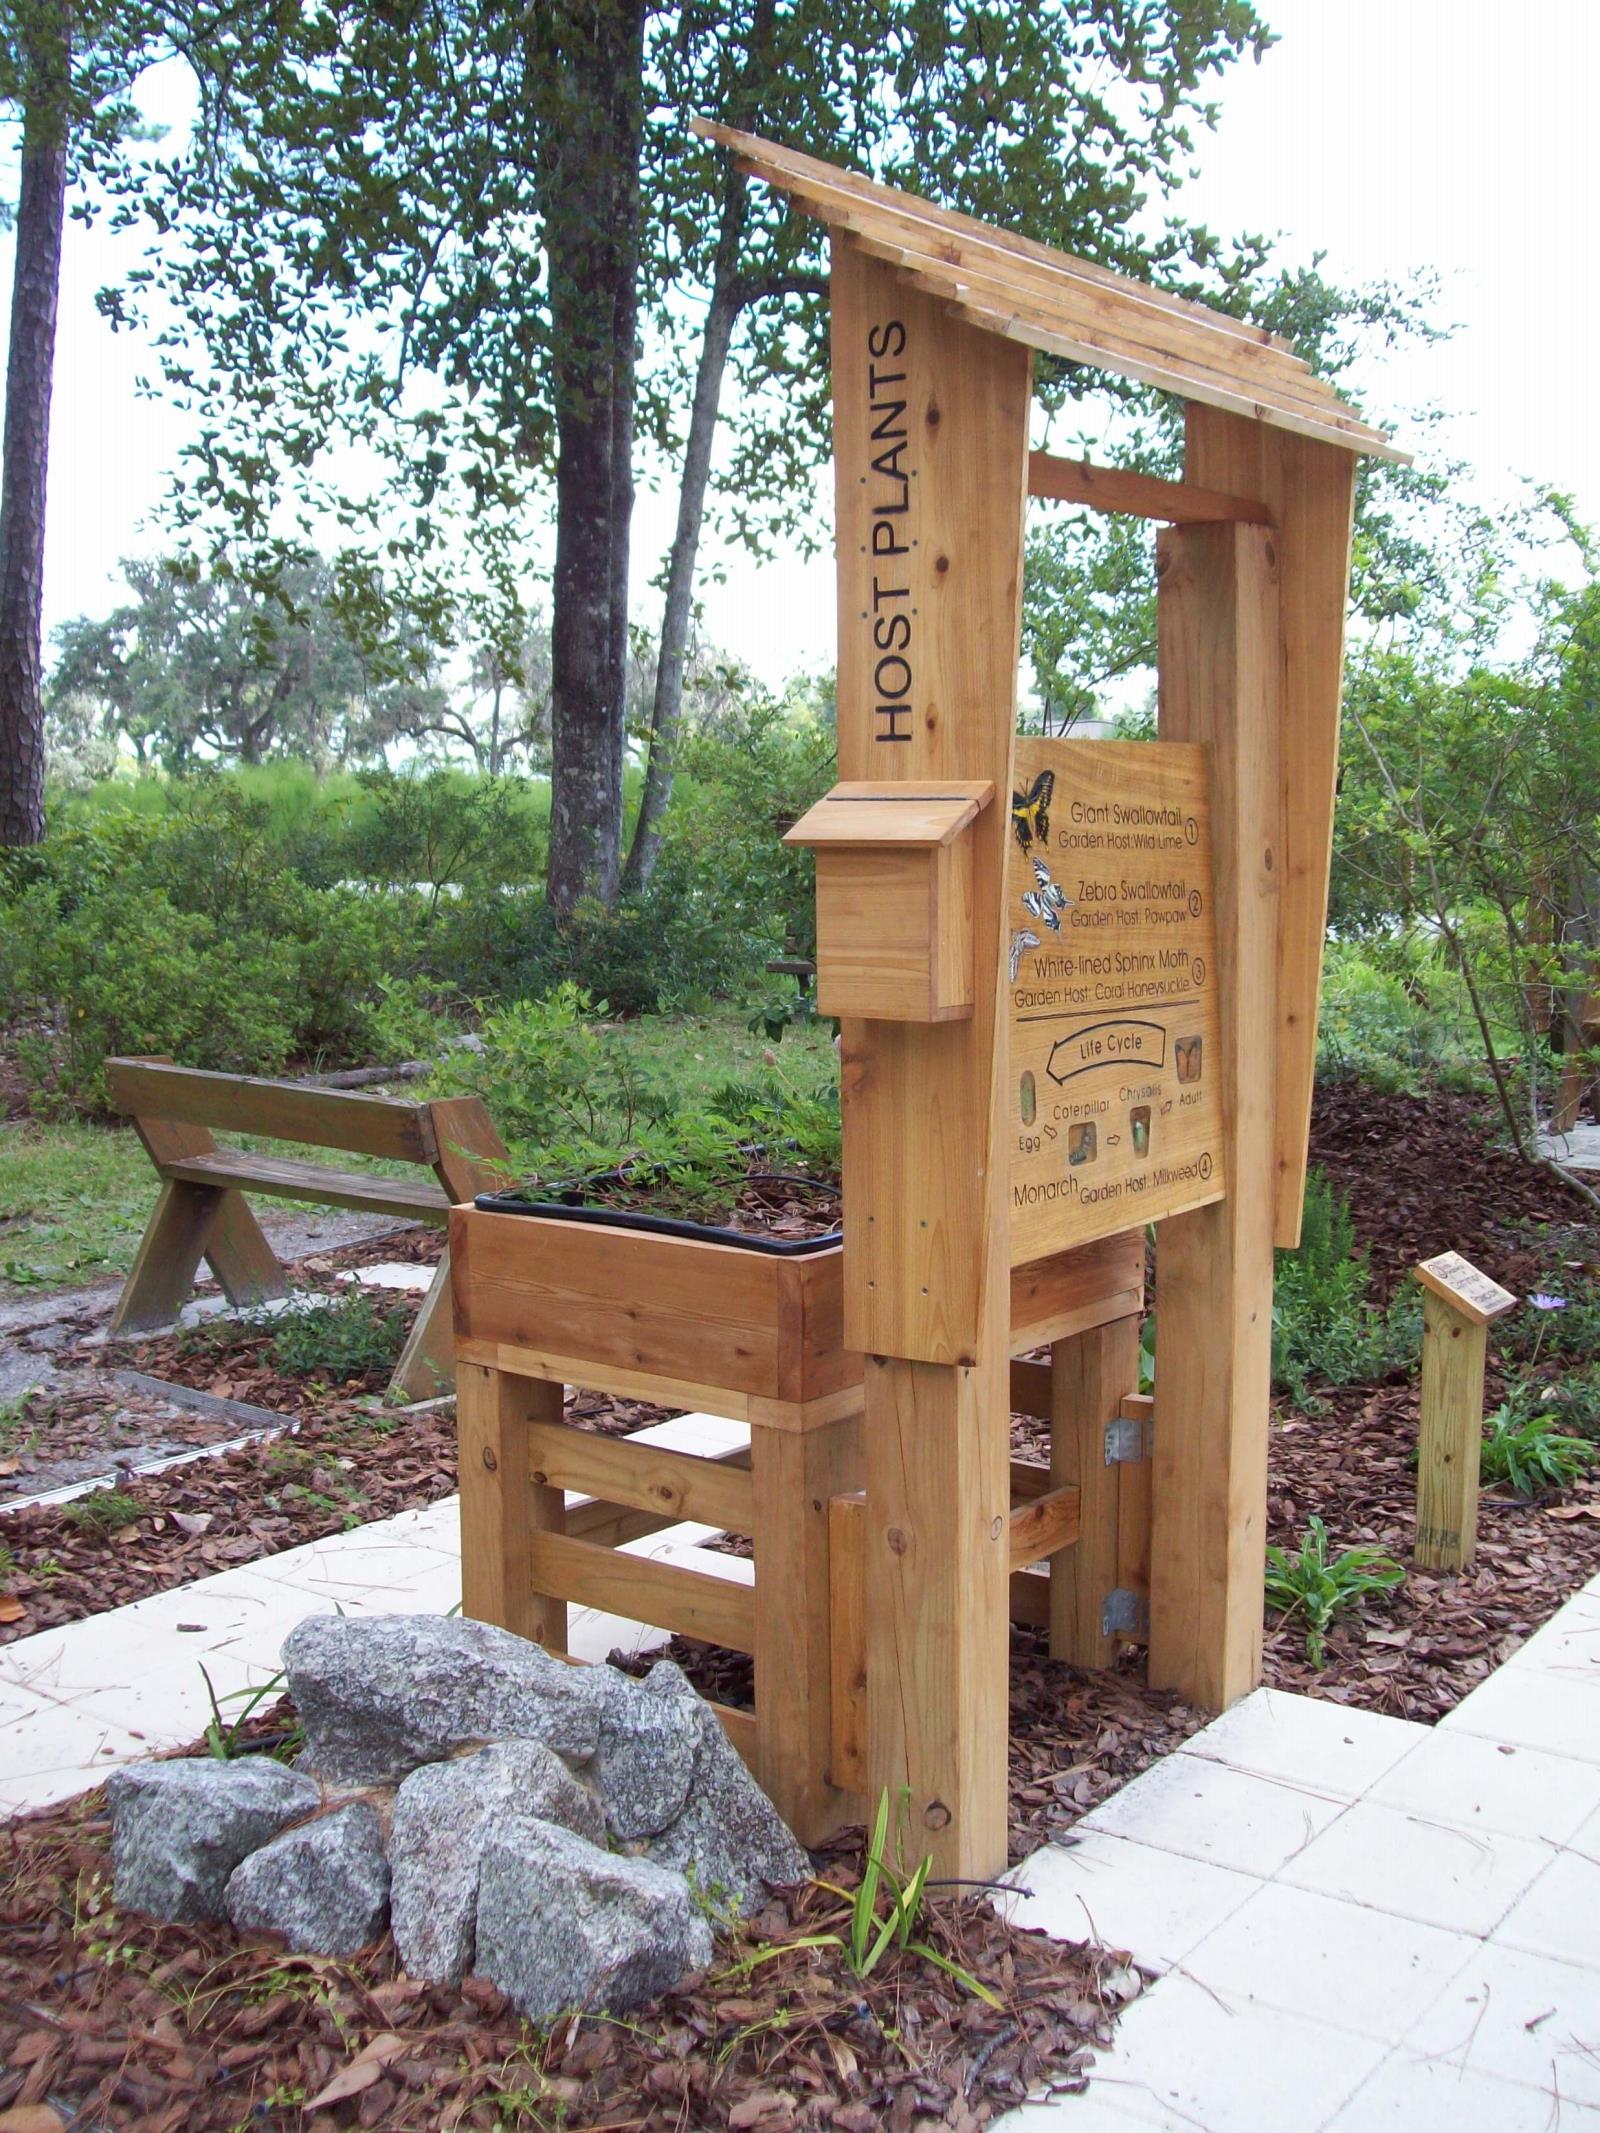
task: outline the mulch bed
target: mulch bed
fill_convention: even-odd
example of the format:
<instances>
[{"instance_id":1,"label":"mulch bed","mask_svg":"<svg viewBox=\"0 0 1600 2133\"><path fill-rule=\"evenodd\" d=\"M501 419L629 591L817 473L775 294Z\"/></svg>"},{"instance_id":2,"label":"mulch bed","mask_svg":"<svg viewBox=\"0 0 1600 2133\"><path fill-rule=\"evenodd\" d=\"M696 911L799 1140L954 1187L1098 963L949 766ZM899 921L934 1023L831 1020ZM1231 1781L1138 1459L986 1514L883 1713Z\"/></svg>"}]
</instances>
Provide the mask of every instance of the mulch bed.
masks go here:
<instances>
[{"instance_id":1,"label":"mulch bed","mask_svg":"<svg viewBox=\"0 0 1600 2133\"><path fill-rule=\"evenodd\" d=\"M110 1529L89 1520L95 1501L0 1511L0 1537L13 1561L0 1583L0 1645L347 1529L433 1503L457 1487L454 1414L438 1408L388 1410L347 1397L289 1422L282 1434L152 1476L119 1480L116 1494L139 1506L138 1518ZM604 1434L627 1434L670 1412L645 1403L586 1393L569 1402L568 1419ZM8 1621L7 1593L22 1611Z\"/></svg>"},{"instance_id":2,"label":"mulch bed","mask_svg":"<svg viewBox=\"0 0 1600 2133\"><path fill-rule=\"evenodd\" d=\"M1502 1122L1481 1099L1437 1090L1422 1096L1380 1093L1355 1080L1318 1082L1313 1103L1310 1162L1321 1167L1349 1200L1358 1236L1369 1253L1375 1298L1385 1302L1419 1261L1453 1248L1520 1294L1546 1269L1530 1228L1553 1222L1594 1224L1595 1208L1585 1196L1541 1166L1525 1163L1495 1139Z\"/></svg>"},{"instance_id":3,"label":"mulch bed","mask_svg":"<svg viewBox=\"0 0 1600 2133\"><path fill-rule=\"evenodd\" d=\"M228 1440L241 1434L240 1419L175 1410L155 1395L136 1392L98 1373L25 1394L10 1441L18 1448L0 1459L0 1510L10 1497L29 1496L109 1472L124 1462L172 1453Z\"/></svg>"},{"instance_id":4,"label":"mulch bed","mask_svg":"<svg viewBox=\"0 0 1600 2133\"><path fill-rule=\"evenodd\" d=\"M0 1830L0 1880L8 1886L0 1952L0 2111L30 2104L56 2113L36 2125L225 2133L251 2124L320 2133L351 2126L424 2133L525 2124L610 2133L874 2133L975 2132L1031 2092L1081 2093L1094 2046L1107 2044L1117 2011L1142 1985L1126 1957L1008 1928L982 1898L935 1899L920 1930L931 1945L986 1984L1002 2004L991 2008L914 1953L892 1953L865 1980L853 1977L837 1949L799 1946L804 1937L848 1930L845 1901L816 1883L783 1894L721 1946L708 1977L625 2022L578 2014L537 2033L482 1979L457 1989L420 1986L399 1972L389 1939L355 1962L293 1957L268 1936L239 1936L223 1925L163 1927L113 1909L103 1792L97 1792ZM821 1871L845 1889L859 1877L860 1847L831 1852ZM788 1951L742 1969L738 1959L781 1946Z\"/></svg>"}]
</instances>

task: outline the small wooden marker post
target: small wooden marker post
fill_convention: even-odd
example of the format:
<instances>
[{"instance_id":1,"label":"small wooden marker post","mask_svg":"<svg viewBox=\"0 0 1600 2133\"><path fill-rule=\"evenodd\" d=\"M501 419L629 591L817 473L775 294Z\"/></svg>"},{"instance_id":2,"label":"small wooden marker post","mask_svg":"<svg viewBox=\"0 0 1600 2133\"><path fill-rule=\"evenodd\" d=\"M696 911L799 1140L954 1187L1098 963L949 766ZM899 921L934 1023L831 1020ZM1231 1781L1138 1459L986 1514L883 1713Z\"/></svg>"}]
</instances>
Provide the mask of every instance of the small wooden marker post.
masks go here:
<instances>
[{"instance_id":1,"label":"small wooden marker post","mask_svg":"<svg viewBox=\"0 0 1600 2133\"><path fill-rule=\"evenodd\" d=\"M1414 1271L1425 1292L1415 1561L1422 1567L1459 1570L1471 1564L1475 1550L1487 1327L1519 1300L1456 1252L1447 1252L1420 1264Z\"/></svg>"}]
</instances>

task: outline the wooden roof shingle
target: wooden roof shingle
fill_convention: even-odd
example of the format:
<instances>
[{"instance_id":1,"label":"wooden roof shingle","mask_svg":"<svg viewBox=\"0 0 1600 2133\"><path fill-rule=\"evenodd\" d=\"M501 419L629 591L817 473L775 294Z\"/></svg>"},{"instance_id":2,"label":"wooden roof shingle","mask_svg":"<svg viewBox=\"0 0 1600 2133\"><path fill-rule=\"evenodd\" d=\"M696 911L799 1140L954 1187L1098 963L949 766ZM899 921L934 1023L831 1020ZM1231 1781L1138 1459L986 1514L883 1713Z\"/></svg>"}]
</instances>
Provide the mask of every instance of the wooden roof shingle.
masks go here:
<instances>
[{"instance_id":1,"label":"wooden roof shingle","mask_svg":"<svg viewBox=\"0 0 1600 2133\"><path fill-rule=\"evenodd\" d=\"M1409 457L1382 431L1364 421L1279 336L1222 313L739 130L696 118L693 130L733 151L743 170L785 192L799 209L826 224L868 254L895 265L911 285L946 300L957 317L1040 350L1360 453L1408 465Z\"/></svg>"}]
</instances>

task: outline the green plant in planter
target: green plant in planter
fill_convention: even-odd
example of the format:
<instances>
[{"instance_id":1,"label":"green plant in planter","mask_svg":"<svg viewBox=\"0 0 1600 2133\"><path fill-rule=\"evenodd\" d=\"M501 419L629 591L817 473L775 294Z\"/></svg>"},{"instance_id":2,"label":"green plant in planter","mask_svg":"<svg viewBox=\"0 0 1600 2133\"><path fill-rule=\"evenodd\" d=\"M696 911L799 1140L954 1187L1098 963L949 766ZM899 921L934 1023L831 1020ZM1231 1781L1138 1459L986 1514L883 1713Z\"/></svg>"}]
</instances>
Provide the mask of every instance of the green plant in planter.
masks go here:
<instances>
[{"instance_id":1,"label":"green plant in planter","mask_svg":"<svg viewBox=\"0 0 1600 2133\"><path fill-rule=\"evenodd\" d=\"M1320 1669L1324 1662L1327 1631L1338 1618L1360 1608L1372 1594L1393 1590L1403 1582L1405 1573L1399 1564L1379 1549L1366 1545L1349 1549L1330 1560L1327 1530L1321 1518L1314 1515L1296 1554L1273 1545L1267 1548L1265 1591L1267 1605L1289 1619L1299 1617L1306 1625L1306 1651L1312 1665Z\"/></svg>"},{"instance_id":2,"label":"green plant in planter","mask_svg":"<svg viewBox=\"0 0 1600 2133\"><path fill-rule=\"evenodd\" d=\"M1530 1387L1519 1387L1486 1419L1480 1458L1480 1480L1486 1487L1507 1484L1525 1501L1548 1491L1560 1491L1579 1478L1596 1462L1596 1448L1580 1438L1562 1434L1555 1414L1532 1407Z\"/></svg>"}]
</instances>

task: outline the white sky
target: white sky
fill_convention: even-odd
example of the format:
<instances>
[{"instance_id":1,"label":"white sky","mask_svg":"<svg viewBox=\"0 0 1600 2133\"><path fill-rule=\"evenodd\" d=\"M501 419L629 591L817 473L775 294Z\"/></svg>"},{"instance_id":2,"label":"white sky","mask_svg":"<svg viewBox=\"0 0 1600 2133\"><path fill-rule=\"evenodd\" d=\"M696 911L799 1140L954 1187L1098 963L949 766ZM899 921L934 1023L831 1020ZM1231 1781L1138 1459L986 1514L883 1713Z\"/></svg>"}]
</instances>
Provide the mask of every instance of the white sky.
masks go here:
<instances>
[{"instance_id":1,"label":"white sky","mask_svg":"<svg viewBox=\"0 0 1600 2133\"><path fill-rule=\"evenodd\" d=\"M1374 414L1425 404L1450 412L1439 446L1473 463L1486 496L1512 496L1520 477L1570 490L1587 519L1600 522L1600 426L1594 411L1596 193L1593 98L1600 71L1600 0L1542 0L1538 7L1507 7L1502 0L1257 0L1282 39L1259 67L1247 63L1223 78L1219 130L1197 142L1198 175L1179 198L1182 213L1223 233L1281 233L1292 264L1325 250L1325 273L1346 284L1434 268L1445 278L1444 313L1461 328L1450 344L1391 363L1368 402ZM45 614L47 632L68 615L105 612L119 597L117 558L167 545L148 521L187 433L182 418L135 392L149 355L130 335L113 336L94 312L94 290L134 264L135 247L68 223L53 421ZM709 637L775 684L797 668L832 664L832 563L787 561L758 566L734 552L725 585L702 585ZM652 622L657 603L647 584L670 534L673 497L642 492L634 530L637 617ZM10 240L0 238L0 307L10 297Z\"/></svg>"}]
</instances>

